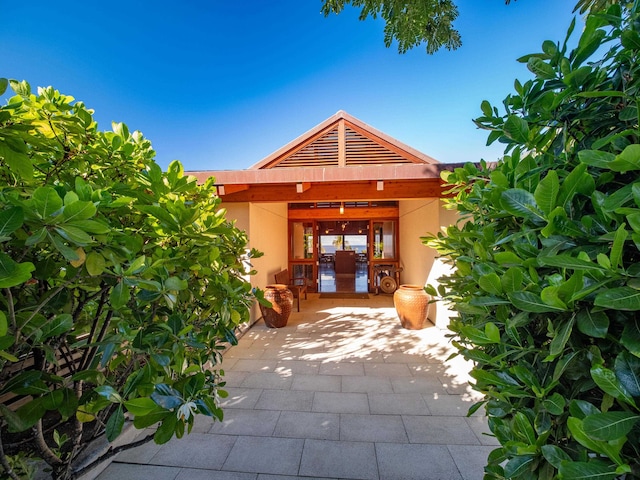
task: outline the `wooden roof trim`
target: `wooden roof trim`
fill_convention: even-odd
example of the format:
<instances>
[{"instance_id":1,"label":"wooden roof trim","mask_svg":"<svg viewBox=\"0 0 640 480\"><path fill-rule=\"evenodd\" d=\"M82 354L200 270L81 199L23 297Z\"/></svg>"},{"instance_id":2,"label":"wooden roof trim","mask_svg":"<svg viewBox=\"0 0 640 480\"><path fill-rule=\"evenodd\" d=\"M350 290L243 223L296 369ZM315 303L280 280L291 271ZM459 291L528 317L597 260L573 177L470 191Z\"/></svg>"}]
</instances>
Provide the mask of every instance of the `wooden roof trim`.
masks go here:
<instances>
[{"instance_id":1,"label":"wooden roof trim","mask_svg":"<svg viewBox=\"0 0 640 480\"><path fill-rule=\"evenodd\" d=\"M302 149L323 135L331 131L336 125L340 119L339 112L301 135L276 151L269 155L259 162L249 167L249 170L263 169L268 168L282 158L283 156L290 155Z\"/></svg>"},{"instance_id":2,"label":"wooden roof trim","mask_svg":"<svg viewBox=\"0 0 640 480\"><path fill-rule=\"evenodd\" d=\"M288 157L303 149L342 123L347 125L353 130L366 137L370 138L384 147L402 156L415 163L439 163L438 161L363 122L341 110L335 114L263 159L249 168L251 170L270 169Z\"/></svg>"},{"instance_id":3,"label":"wooden roof trim","mask_svg":"<svg viewBox=\"0 0 640 480\"><path fill-rule=\"evenodd\" d=\"M412 180L439 179L442 171L463 167L464 163L448 164L441 163L431 164L409 164L400 164L354 166L342 168L331 167L307 168L302 167L281 169L243 170L202 171L190 171L184 173L194 176L202 183L209 177L215 177L217 185L240 184L238 185L273 184L320 183L337 181L348 182L367 180Z\"/></svg>"}]
</instances>

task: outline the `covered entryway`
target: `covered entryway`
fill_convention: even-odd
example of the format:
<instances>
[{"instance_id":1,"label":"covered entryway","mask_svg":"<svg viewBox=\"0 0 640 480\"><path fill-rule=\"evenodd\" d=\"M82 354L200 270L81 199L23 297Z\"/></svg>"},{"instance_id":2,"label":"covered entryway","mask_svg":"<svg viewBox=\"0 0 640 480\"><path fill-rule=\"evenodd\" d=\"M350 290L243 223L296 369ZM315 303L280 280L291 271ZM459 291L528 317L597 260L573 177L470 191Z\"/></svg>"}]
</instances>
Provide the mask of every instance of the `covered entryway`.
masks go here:
<instances>
[{"instance_id":1,"label":"covered entryway","mask_svg":"<svg viewBox=\"0 0 640 480\"><path fill-rule=\"evenodd\" d=\"M305 277L309 292L321 292L332 288L377 291L383 286L390 292L399 283L425 284L436 254L421 243L420 237L435 232L455 221L456 213L442 210L439 200L443 193L440 171L463 165L442 165L432 158L377 130L343 111L342 110L267 157L247 170L189 172L203 181L214 176L218 194L227 212L227 216L248 233L250 247L264 252L264 257L249 260L257 273L251 280L260 289L274 281L274 275L286 269L291 276ZM353 268L353 257L356 262L356 273L353 284L329 282L329 273ZM367 244L362 243L365 229ZM347 259L339 263L339 256Z\"/></svg>"}]
</instances>

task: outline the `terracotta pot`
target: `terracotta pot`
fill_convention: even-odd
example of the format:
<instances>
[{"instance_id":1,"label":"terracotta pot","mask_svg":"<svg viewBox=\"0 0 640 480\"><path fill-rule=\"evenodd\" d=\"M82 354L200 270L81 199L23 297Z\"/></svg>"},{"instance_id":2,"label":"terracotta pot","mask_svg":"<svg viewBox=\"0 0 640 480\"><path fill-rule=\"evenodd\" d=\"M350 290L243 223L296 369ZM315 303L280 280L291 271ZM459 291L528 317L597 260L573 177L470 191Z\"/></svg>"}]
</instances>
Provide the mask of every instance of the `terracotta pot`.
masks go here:
<instances>
[{"instance_id":1,"label":"terracotta pot","mask_svg":"<svg viewBox=\"0 0 640 480\"><path fill-rule=\"evenodd\" d=\"M273 284L265 286L264 295L265 298L272 303L272 308L266 307L260 304L260 309L266 325L270 328L280 328L286 326L287 322L292 310L293 302L293 293L283 284Z\"/></svg>"},{"instance_id":2,"label":"terracotta pot","mask_svg":"<svg viewBox=\"0 0 640 480\"><path fill-rule=\"evenodd\" d=\"M424 328L426 326L429 310L429 296L420 285L400 285L398 289L394 292L394 304L402 326L407 329L416 330Z\"/></svg>"}]
</instances>

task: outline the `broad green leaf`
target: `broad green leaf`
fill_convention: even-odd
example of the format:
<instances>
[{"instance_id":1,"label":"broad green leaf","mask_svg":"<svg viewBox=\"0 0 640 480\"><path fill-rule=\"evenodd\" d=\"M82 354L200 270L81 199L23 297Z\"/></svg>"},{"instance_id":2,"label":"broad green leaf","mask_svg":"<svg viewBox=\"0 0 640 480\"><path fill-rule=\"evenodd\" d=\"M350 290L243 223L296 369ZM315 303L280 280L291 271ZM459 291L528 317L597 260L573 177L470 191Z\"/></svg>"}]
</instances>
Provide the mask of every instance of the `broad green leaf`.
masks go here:
<instances>
[{"instance_id":1,"label":"broad green leaf","mask_svg":"<svg viewBox=\"0 0 640 480\"><path fill-rule=\"evenodd\" d=\"M593 439L584 431L583 420L573 417L569 417L567 420L567 425L574 439L583 446L597 453L604 454L619 465L624 463L620 457L620 447L603 441Z\"/></svg>"},{"instance_id":2,"label":"broad green leaf","mask_svg":"<svg viewBox=\"0 0 640 480\"><path fill-rule=\"evenodd\" d=\"M86 257L85 264L88 273L92 276L97 276L102 274L105 269L105 260L103 256L99 253L95 252L89 252Z\"/></svg>"},{"instance_id":3,"label":"broad green leaf","mask_svg":"<svg viewBox=\"0 0 640 480\"><path fill-rule=\"evenodd\" d=\"M544 457L551 465L557 469L559 468L562 461L571 461L571 458L568 454L558 447L554 445L546 444L541 447L541 451Z\"/></svg>"},{"instance_id":4,"label":"broad green leaf","mask_svg":"<svg viewBox=\"0 0 640 480\"><path fill-rule=\"evenodd\" d=\"M609 326L609 319L605 312L601 311L597 311L595 312L587 310L581 310L577 315L577 325L580 332L586 335L596 338L606 338L607 333Z\"/></svg>"},{"instance_id":5,"label":"broad green leaf","mask_svg":"<svg viewBox=\"0 0 640 480\"><path fill-rule=\"evenodd\" d=\"M616 358L614 367L616 377L622 385L629 393L632 397L640 397L640 358L637 357L626 351L622 351Z\"/></svg>"},{"instance_id":6,"label":"broad green leaf","mask_svg":"<svg viewBox=\"0 0 640 480\"><path fill-rule=\"evenodd\" d=\"M640 50L640 34L636 30L626 29L621 32L621 42L623 46L627 49L632 50Z\"/></svg>"},{"instance_id":7,"label":"broad green leaf","mask_svg":"<svg viewBox=\"0 0 640 480\"><path fill-rule=\"evenodd\" d=\"M154 442L157 444L163 444L168 442L174 435L178 421L177 417L174 413L165 417L160 425L157 429L154 435Z\"/></svg>"},{"instance_id":8,"label":"broad green leaf","mask_svg":"<svg viewBox=\"0 0 640 480\"><path fill-rule=\"evenodd\" d=\"M42 218L47 218L59 211L63 205L63 201L53 187L39 187L34 191L32 199L35 210L40 214Z\"/></svg>"},{"instance_id":9,"label":"broad green leaf","mask_svg":"<svg viewBox=\"0 0 640 480\"><path fill-rule=\"evenodd\" d=\"M631 405L635 406L635 403L629 392L617 378L613 371L602 366L597 365L591 368L591 376L597 385L606 393L619 400Z\"/></svg>"},{"instance_id":10,"label":"broad green leaf","mask_svg":"<svg viewBox=\"0 0 640 480\"><path fill-rule=\"evenodd\" d=\"M599 265L593 262L585 260L565 254L549 257L538 257L538 261L543 265L576 270L595 271L605 271L605 269Z\"/></svg>"},{"instance_id":11,"label":"broad green leaf","mask_svg":"<svg viewBox=\"0 0 640 480\"><path fill-rule=\"evenodd\" d=\"M0 78L0 95L3 95L5 92L8 86L9 81L5 78Z\"/></svg>"},{"instance_id":12,"label":"broad green leaf","mask_svg":"<svg viewBox=\"0 0 640 480\"><path fill-rule=\"evenodd\" d=\"M504 467L505 478L515 478L520 475L524 474L527 471L532 468L535 458L533 455L519 455L511 458Z\"/></svg>"},{"instance_id":13,"label":"broad green leaf","mask_svg":"<svg viewBox=\"0 0 640 480\"><path fill-rule=\"evenodd\" d=\"M508 295L511 301L515 307L523 311L540 313L549 312L555 312L564 311L564 309L549 305L548 305L537 295L531 292L523 291L518 292L513 292Z\"/></svg>"},{"instance_id":14,"label":"broad green leaf","mask_svg":"<svg viewBox=\"0 0 640 480\"><path fill-rule=\"evenodd\" d=\"M66 221L74 221L87 220L91 218L96 214L97 208L92 202L88 201L76 201L66 205L63 210L63 215Z\"/></svg>"},{"instance_id":15,"label":"broad green leaf","mask_svg":"<svg viewBox=\"0 0 640 480\"><path fill-rule=\"evenodd\" d=\"M588 416L583 421L583 426L585 433L596 440L609 441L614 440L626 436L640 419L640 415L635 414L631 412L615 411L600 413Z\"/></svg>"},{"instance_id":16,"label":"broad green leaf","mask_svg":"<svg viewBox=\"0 0 640 480\"><path fill-rule=\"evenodd\" d=\"M593 305L606 308L628 311L635 311L640 310L640 291L629 287L617 287L619 288L609 289L597 294Z\"/></svg>"},{"instance_id":17,"label":"broad green leaf","mask_svg":"<svg viewBox=\"0 0 640 480\"><path fill-rule=\"evenodd\" d=\"M546 304L550 306L556 307L560 309L567 310L567 306L560 298L561 286L548 286L543 289L540 296L542 301Z\"/></svg>"},{"instance_id":18,"label":"broad green leaf","mask_svg":"<svg viewBox=\"0 0 640 480\"><path fill-rule=\"evenodd\" d=\"M534 197L538 207L545 213L548 214L555 208L557 199L559 193L560 187L558 176L556 170L549 170L544 178L539 183L534 192Z\"/></svg>"},{"instance_id":19,"label":"broad green leaf","mask_svg":"<svg viewBox=\"0 0 640 480\"><path fill-rule=\"evenodd\" d=\"M608 194L601 207L607 212L612 212L624 206L626 206L633 201L633 189L635 184L629 184L615 191Z\"/></svg>"},{"instance_id":20,"label":"broad green leaf","mask_svg":"<svg viewBox=\"0 0 640 480\"><path fill-rule=\"evenodd\" d=\"M566 405L566 401L564 397L560 394L556 392L550 397L544 400L543 401L543 405L546 410L553 415L561 415L564 411Z\"/></svg>"},{"instance_id":21,"label":"broad green leaf","mask_svg":"<svg viewBox=\"0 0 640 480\"><path fill-rule=\"evenodd\" d=\"M559 355L563 352L566 344L570 338L575 320L575 317L572 317L569 321L565 321L555 333L555 335L551 342L549 351L550 353L548 357L544 360L549 360L553 359Z\"/></svg>"},{"instance_id":22,"label":"broad green leaf","mask_svg":"<svg viewBox=\"0 0 640 480\"><path fill-rule=\"evenodd\" d=\"M0 403L0 412L7 424L8 431L14 433L21 432L27 430L37 423L38 419L41 418L36 415L33 415L28 418L25 416L11 410L3 404ZM41 413L44 414L46 410L41 407Z\"/></svg>"},{"instance_id":23,"label":"broad green leaf","mask_svg":"<svg viewBox=\"0 0 640 480\"><path fill-rule=\"evenodd\" d=\"M630 144L618 155L617 155L613 161L609 163L609 169L616 172L620 172L635 171L640 169L640 145L636 144ZM635 111L635 116L637 121L637 111Z\"/></svg>"},{"instance_id":24,"label":"broad green leaf","mask_svg":"<svg viewBox=\"0 0 640 480\"><path fill-rule=\"evenodd\" d=\"M10 288L21 284L31 279L31 272L35 271L35 266L29 262L17 263L8 255L3 252L0 252L0 288Z\"/></svg>"},{"instance_id":25,"label":"broad green leaf","mask_svg":"<svg viewBox=\"0 0 640 480\"><path fill-rule=\"evenodd\" d=\"M563 480L612 480L618 478L618 473L610 467L601 463L591 462L579 462L571 460L561 462L558 470Z\"/></svg>"},{"instance_id":26,"label":"broad green leaf","mask_svg":"<svg viewBox=\"0 0 640 480\"><path fill-rule=\"evenodd\" d=\"M480 288L490 294L494 295L498 295L502 293L502 286L500 278L496 273L491 273L481 276L478 280L478 284Z\"/></svg>"},{"instance_id":27,"label":"broad green leaf","mask_svg":"<svg viewBox=\"0 0 640 480\"><path fill-rule=\"evenodd\" d=\"M147 397L139 397L124 402L124 405L127 410L135 416L144 416L149 414L157 409L158 405L154 401Z\"/></svg>"},{"instance_id":28,"label":"broad green leaf","mask_svg":"<svg viewBox=\"0 0 640 480\"><path fill-rule=\"evenodd\" d=\"M605 169L609 169L609 165L616 157L613 153L606 152L595 150L583 150L578 152L578 157L581 162L588 165L596 167Z\"/></svg>"},{"instance_id":29,"label":"broad green leaf","mask_svg":"<svg viewBox=\"0 0 640 480\"><path fill-rule=\"evenodd\" d=\"M624 245L626 240L628 236L628 233L625 228L625 226L623 223L616 231L613 244L611 248L610 258L612 267L615 269L622 265L622 258L624 249Z\"/></svg>"},{"instance_id":30,"label":"broad green leaf","mask_svg":"<svg viewBox=\"0 0 640 480\"><path fill-rule=\"evenodd\" d=\"M90 244L94 242L90 235L85 232L79 228L63 224L58 225L60 226L55 227L55 231L63 238L68 241L76 245L81 246L85 246Z\"/></svg>"},{"instance_id":31,"label":"broad green leaf","mask_svg":"<svg viewBox=\"0 0 640 480\"><path fill-rule=\"evenodd\" d=\"M7 144L0 143L0 157L8 166L11 171L17 173L23 180L32 180L34 171L33 164L29 156L23 152L19 152L13 149Z\"/></svg>"},{"instance_id":32,"label":"broad green leaf","mask_svg":"<svg viewBox=\"0 0 640 480\"><path fill-rule=\"evenodd\" d=\"M59 314L50 320L41 329L43 333L42 339L58 336L70 331L73 327L73 319L72 315L68 314Z\"/></svg>"},{"instance_id":33,"label":"broad green leaf","mask_svg":"<svg viewBox=\"0 0 640 480\"><path fill-rule=\"evenodd\" d=\"M518 116L514 115L510 115L507 119L504 124L504 132L507 137L517 142L517 143L526 144L529 139L529 128L528 124L525 120Z\"/></svg>"},{"instance_id":34,"label":"broad green leaf","mask_svg":"<svg viewBox=\"0 0 640 480\"><path fill-rule=\"evenodd\" d=\"M640 358L640 321L638 318L634 318L627 321L624 328L620 341L624 347L628 349L630 353Z\"/></svg>"},{"instance_id":35,"label":"broad green leaf","mask_svg":"<svg viewBox=\"0 0 640 480\"><path fill-rule=\"evenodd\" d=\"M88 233L95 234L106 234L111 232L111 228L100 221L92 220L76 220L72 221L65 222L65 225L77 228L82 230Z\"/></svg>"},{"instance_id":36,"label":"broad green leaf","mask_svg":"<svg viewBox=\"0 0 640 480\"><path fill-rule=\"evenodd\" d=\"M595 182L592 176L587 171L587 164L581 163L576 166L564 179L562 182L558 202L558 204L566 208L568 204L572 202L576 194L580 194L590 196L595 189Z\"/></svg>"},{"instance_id":37,"label":"broad green leaf","mask_svg":"<svg viewBox=\"0 0 640 480\"><path fill-rule=\"evenodd\" d=\"M130 299L130 288L123 281L119 281L112 289L110 293L110 301L113 308L118 309L124 307Z\"/></svg>"},{"instance_id":38,"label":"broad green leaf","mask_svg":"<svg viewBox=\"0 0 640 480\"><path fill-rule=\"evenodd\" d=\"M507 212L517 217L541 221L545 221L536 203L534 195L523 189L514 188L502 192L502 206Z\"/></svg>"},{"instance_id":39,"label":"broad green leaf","mask_svg":"<svg viewBox=\"0 0 640 480\"><path fill-rule=\"evenodd\" d=\"M519 256L512 252L499 252L494 255L494 259L499 265L506 266L518 266L522 265L523 261Z\"/></svg>"},{"instance_id":40,"label":"broad green leaf","mask_svg":"<svg viewBox=\"0 0 640 480\"><path fill-rule=\"evenodd\" d=\"M122 398L116 389L108 385L103 385L95 388L94 391L101 396L108 400L112 403L122 403Z\"/></svg>"},{"instance_id":41,"label":"broad green leaf","mask_svg":"<svg viewBox=\"0 0 640 480\"><path fill-rule=\"evenodd\" d=\"M55 248L63 255L66 260L70 261L76 261L80 260L80 257L76 251L65 244L63 239L58 235L54 233L49 233L49 236Z\"/></svg>"},{"instance_id":42,"label":"broad green leaf","mask_svg":"<svg viewBox=\"0 0 640 480\"><path fill-rule=\"evenodd\" d=\"M0 238L5 237L16 230L21 227L24 221L24 213L22 207L13 207L6 210L0 211Z\"/></svg>"},{"instance_id":43,"label":"broad green leaf","mask_svg":"<svg viewBox=\"0 0 640 480\"><path fill-rule=\"evenodd\" d=\"M0 337L2 337L6 335L8 331L8 324L6 316L4 312L0 311Z\"/></svg>"},{"instance_id":44,"label":"broad green leaf","mask_svg":"<svg viewBox=\"0 0 640 480\"><path fill-rule=\"evenodd\" d=\"M543 79L548 80L556 78L556 73L553 67L549 64L540 58L536 57L531 57L527 63L527 68L537 77Z\"/></svg>"},{"instance_id":45,"label":"broad green leaf","mask_svg":"<svg viewBox=\"0 0 640 480\"><path fill-rule=\"evenodd\" d=\"M106 437L109 442L113 442L120 434L124 425L125 419L123 408L120 404L112 414L109 418L106 423L105 430Z\"/></svg>"}]
</instances>

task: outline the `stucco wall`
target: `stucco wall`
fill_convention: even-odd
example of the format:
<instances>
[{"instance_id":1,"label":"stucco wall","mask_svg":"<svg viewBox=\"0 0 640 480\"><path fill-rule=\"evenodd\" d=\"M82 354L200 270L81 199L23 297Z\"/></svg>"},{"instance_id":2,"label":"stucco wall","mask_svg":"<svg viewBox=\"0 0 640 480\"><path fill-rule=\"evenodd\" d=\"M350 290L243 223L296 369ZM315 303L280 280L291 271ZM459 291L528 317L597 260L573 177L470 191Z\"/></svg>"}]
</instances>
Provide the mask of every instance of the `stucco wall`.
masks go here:
<instances>
[{"instance_id":1,"label":"stucco wall","mask_svg":"<svg viewBox=\"0 0 640 480\"><path fill-rule=\"evenodd\" d=\"M264 253L263 257L251 259L251 265L258 273L250 278L252 285L261 288L274 282L274 274L287 267L287 203L262 203L258 204L242 203L230 203L221 205L228 210L226 217L230 220L236 220L236 226L247 232L249 242L247 247L256 249ZM260 312L256 303L252 308L251 313L252 322L260 317Z\"/></svg>"},{"instance_id":2,"label":"stucco wall","mask_svg":"<svg viewBox=\"0 0 640 480\"><path fill-rule=\"evenodd\" d=\"M403 269L401 276L401 284L408 284L425 285L435 256L435 251L421 243L420 237L437 232L440 224L439 199L419 199L417 200L404 200L399 202L400 254L400 265Z\"/></svg>"}]
</instances>

